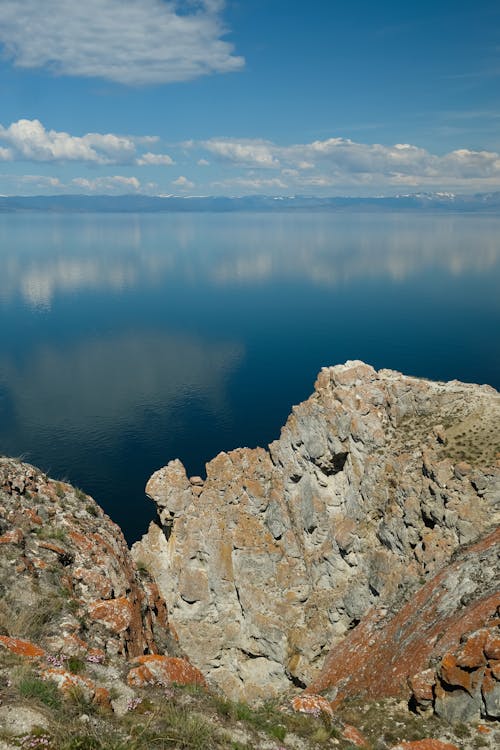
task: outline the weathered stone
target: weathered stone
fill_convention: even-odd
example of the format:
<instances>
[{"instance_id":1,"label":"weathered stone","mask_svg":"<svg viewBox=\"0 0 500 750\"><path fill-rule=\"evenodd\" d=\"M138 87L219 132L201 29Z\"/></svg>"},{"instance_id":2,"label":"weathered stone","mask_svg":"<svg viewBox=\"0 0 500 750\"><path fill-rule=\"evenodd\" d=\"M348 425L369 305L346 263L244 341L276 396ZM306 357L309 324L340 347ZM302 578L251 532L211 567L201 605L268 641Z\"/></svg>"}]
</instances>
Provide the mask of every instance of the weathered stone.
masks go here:
<instances>
[{"instance_id":1,"label":"weathered stone","mask_svg":"<svg viewBox=\"0 0 500 750\"><path fill-rule=\"evenodd\" d=\"M146 489L146 493L156 501L160 511L160 517L163 523L168 521L175 516L183 512L191 503L193 499L191 484L187 476L184 468L182 464L179 460L174 460L154 474L147 483Z\"/></svg>"},{"instance_id":2,"label":"weathered stone","mask_svg":"<svg viewBox=\"0 0 500 750\"><path fill-rule=\"evenodd\" d=\"M485 656L489 659L500 660L500 633L497 627L495 630L491 629L488 634L484 649Z\"/></svg>"},{"instance_id":3,"label":"weathered stone","mask_svg":"<svg viewBox=\"0 0 500 750\"><path fill-rule=\"evenodd\" d=\"M146 490L157 503L162 527L151 525L147 535L133 549L134 558L145 562L167 603L169 618L184 649L198 668L233 698L248 698L262 689L261 679L268 675L270 694L288 689L291 683L308 685L321 671L326 655L373 606L401 607L422 582L443 569L460 546L475 541L498 523L499 475L490 435L500 421L500 398L492 388L457 383L431 383L388 370L377 371L360 361L321 370L312 397L293 409L278 439L266 449L240 449L218 455L206 465L206 480L189 479L180 461L173 461L153 475ZM464 602L478 595L479 581L461 579L459 586L452 585L453 595ZM469 446L478 452L465 465L462 454ZM406 676L428 666L419 662Z\"/></svg>"},{"instance_id":4,"label":"weathered stone","mask_svg":"<svg viewBox=\"0 0 500 750\"><path fill-rule=\"evenodd\" d=\"M413 696L418 705L427 702L432 702L434 697L433 689L436 682L436 677L433 669L427 669L409 678L409 684Z\"/></svg>"},{"instance_id":5,"label":"weathered stone","mask_svg":"<svg viewBox=\"0 0 500 750\"><path fill-rule=\"evenodd\" d=\"M484 652L485 645L490 632L486 627L477 631L466 638L465 642L456 653L456 662L457 666L467 669L476 669L486 665L486 658Z\"/></svg>"},{"instance_id":6,"label":"weathered stone","mask_svg":"<svg viewBox=\"0 0 500 750\"><path fill-rule=\"evenodd\" d=\"M500 576L500 527L475 545L456 556L452 563L422 586L400 610L395 612L372 609L361 621L329 654L321 674L307 689L316 692L328 692L336 705L347 697L362 696L367 698L409 696L407 689L409 678L428 668L429 662L441 660L447 653L452 655L464 646L461 640L465 634L472 634L495 616L500 599L497 582ZM451 688L458 688L448 692L443 688L446 698L464 692L465 696L456 698L456 708L449 706L454 715L473 700L475 714L479 717L481 680L485 667L470 673L456 666L456 658L450 658L444 662ZM440 682L441 666L441 661L434 675L434 683ZM458 687L465 683L474 697ZM464 605L464 592L467 592L468 602Z\"/></svg>"},{"instance_id":7,"label":"weathered stone","mask_svg":"<svg viewBox=\"0 0 500 750\"><path fill-rule=\"evenodd\" d=\"M54 681L64 690L76 687L106 710L110 707L109 688L121 686L120 695L131 689L121 681L128 657L169 650L175 641L168 627L166 607L155 584L139 575L120 530L89 497L67 484L51 480L38 469L14 460L0 456L0 526L2 535L10 541L0 545L0 649L30 661L30 668L38 675ZM72 674L67 665L68 657L75 657L85 663L85 674Z\"/></svg>"},{"instance_id":8,"label":"weathered stone","mask_svg":"<svg viewBox=\"0 0 500 750\"><path fill-rule=\"evenodd\" d=\"M131 623L132 615L131 607L128 598L123 597L117 599L105 600L100 600L90 603L88 607L88 611L91 618L106 625L111 630L115 633L120 633L128 629Z\"/></svg>"},{"instance_id":9,"label":"weathered stone","mask_svg":"<svg viewBox=\"0 0 500 750\"><path fill-rule=\"evenodd\" d=\"M133 667L129 672L127 680L130 687L143 687L149 684L169 685L173 684L184 685L197 685L206 688L206 683L202 673L184 659L174 657L158 655L145 655L137 658L133 661L137 666Z\"/></svg>"},{"instance_id":10,"label":"weathered stone","mask_svg":"<svg viewBox=\"0 0 500 750\"><path fill-rule=\"evenodd\" d=\"M487 669L482 685L482 695L484 703L486 717L494 719L500 719L500 682L492 676L491 672Z\"/></svg>"},{"instance_id":11,"label":"weathered stone","mask_svg":"<svg viewBox=\"0 0 500 750\"><path fill-rule=\"evenodd\" d=\"M25 735L30 733L36 728L45 729L49 726L46 716L41 712L23 705L0 705L0 727L3 731L13 735Z\"/></svg>"},{"instance_id":12,"label":"weathered stone","mask_svg":"<svg viewBox=\"0 0 500 750\"><path fill-rule=\"evenodd\" d=\"M8 531L0 537L0 544L13 544L17 545L21 544L24 539L24 535L21 529L16 528Z\"/></svg>"},{"instance_id":13,"label":"weathered stone","mask_svg":"<svg viewBox=\"0 0 500 750\"><path fill-rule=\"evenodd\" d=\"M30 659L43 657L45 654L44 650L38 646L26 640L0 635L0 646L2 646L13 653Z\"/></svg>"},{"instance_id":14,"label":"weathered stone","mask_svg":"<svg viewBox=\"0 0 500 750\"><path fill-rule=\"evenodd\" d=\"M365 736L355 727L351 725L345 724L342 730L342 734L343 738L353 745L359 748L363 748L368 747L368 742Z\"/></svg>"},{"instance_id":15,"label":"weathered stone","mask_svg":"<svg viewBox=\"0 0 500 750\"><path fill-rule=\"evenodd\" d=\"M329 702L323 697L319 695L309 694L303 694L293 698L291 702L291 706L294 711L300 713L304 713L313 715L317 717L324 715L330 719L332 719L334 715L333 710Z\"/></svg>"},{"instance_id":16,"label":"weathered stone","mask_svg":"<svg viewBox=\"0 0 500 750\"><path fill-rule=\"evenodd\" d=\"M43 679L55 682L59 689L64 693L68 693L75 689L80 690L87 700L93 700L96 690L96 686L92 680L82 675L72 673L63 668L55 667L42 670L41 674Z\"/></svg>"},{"instance_id":17,"label":"weathered stone","mask_svg":"<svg viewBox=\"0 0 500 750\"><path fill-rule=\"evenodd\" d=\"M450 723L477 721L481 715L481 695L479 690L472 694L466 690L458 688L448 691L438 684L436 688L436 692L434 706L435 713Z\"/></svg>"},{"instance_id":18,"label":"weathered stone","mask_svg":"<svg viewBox=\"0 0 500 750\"><path fill-rule=\"evenodd\" d=\"M440 676L442 681L451 687L460 687L472 694L474 690L474 673L464 669L461 669L457 662L455 655L448 653L442 659L440 669Z\"/></svg>"}]
</instances>

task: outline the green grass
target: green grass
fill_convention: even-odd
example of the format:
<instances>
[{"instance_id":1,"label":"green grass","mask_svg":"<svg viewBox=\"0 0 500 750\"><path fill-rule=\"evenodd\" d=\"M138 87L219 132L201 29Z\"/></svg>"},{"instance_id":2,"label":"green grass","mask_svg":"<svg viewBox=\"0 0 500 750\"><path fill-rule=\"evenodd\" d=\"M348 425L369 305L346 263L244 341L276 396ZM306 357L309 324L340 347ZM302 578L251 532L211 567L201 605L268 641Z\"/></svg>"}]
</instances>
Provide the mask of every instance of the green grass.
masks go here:
<instances>
[{"instance_id":1,"label":"green grass","mask_svg":"<svg viewBox=\"0 0 500 750\"><path fill-rule=\"evenodd\" d=\"M19 694L23 697L29 699L33 699L53 709L57 709L61 707L61 696L56 684L50 681L45 681L33 675L27 675L21 679L18 686Z\"/></svg>"},{"instance_id":2,"label":"green grass","mask_svg":"<svg viewBox=\"0 0 500 750\"><path fill-rule=\"evenodd\" d=\"M55 527L48 525L44 525L33 528L33 533L39 538L43 540L54 540L62 542L67 542L67 535L65 530L61 528Z\"/></svg>"},{"instance_id":3,"label":"green grass","mask_svg":"<svg viewBox=\"0 0 500 750\"><path fill-rule=\"evenodd\" d=\"M62 611L66 608L67 598L67 592L63 595L56 592L52 592L38 599L36 607L29 609L17 606L6 600L0 603L0 625L6 630L9 635L14 637L25 638L36 643L52 629L54 622Z\"/></svg>"},{"instance_id":4,"label":"green grass","mask_svg":"<svg viewBox=\"0 0 500 750\"><path fill-rule=\"evenodd\" d=\"M82 659L78 657L74 656L70 656L66 661L66 666L69 672L75 674L79 674L85 671L86 667L86 662Z\"/></svg>"}]
</instances>

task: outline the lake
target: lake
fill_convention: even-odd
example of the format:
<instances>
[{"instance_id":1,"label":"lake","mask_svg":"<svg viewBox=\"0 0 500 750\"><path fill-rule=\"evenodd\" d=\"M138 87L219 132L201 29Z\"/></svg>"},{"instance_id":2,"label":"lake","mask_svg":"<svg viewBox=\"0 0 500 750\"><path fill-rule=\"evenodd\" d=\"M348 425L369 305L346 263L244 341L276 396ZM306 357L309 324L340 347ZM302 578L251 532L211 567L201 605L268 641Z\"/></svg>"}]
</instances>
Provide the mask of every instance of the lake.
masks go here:
<instances>
[{"instance_id":1,"label":"lake","mask_svg":"<svg viewBox=\"0 0 500 750\"><path fill-rule=\"evenodd\" d=\"M0 214L0 453L21 457L91 493L133 542L154 518L154 504L144 497L144 485L153 471L178 456L191 474L204 474L204 463L220 451L242 446L266 445L276 437L293 404L309 396L320 367L356 358L374 365L439 380L454 379L500 385L500 217L481 215L276 213L272 214Z\"/></svg>"}]
</instances>

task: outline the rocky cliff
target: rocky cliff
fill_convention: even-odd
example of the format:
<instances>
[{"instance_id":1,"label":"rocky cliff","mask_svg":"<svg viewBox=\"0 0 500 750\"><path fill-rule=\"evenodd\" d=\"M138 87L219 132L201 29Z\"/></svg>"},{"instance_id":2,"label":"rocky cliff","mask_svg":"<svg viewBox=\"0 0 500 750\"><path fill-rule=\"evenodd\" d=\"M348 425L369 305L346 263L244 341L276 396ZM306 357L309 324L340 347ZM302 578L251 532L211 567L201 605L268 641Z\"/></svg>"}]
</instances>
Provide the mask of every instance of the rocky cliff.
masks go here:
<instances>
[{"instance_id":1,"label":"rocky cliff","mask_svg":"<svg viewBox=\"0 0 500 750\"><path fill-rule=\"evenodd\" d=\"M0 458L0 750L41 747L50 750L140 750L181 748L193 750L315 750L334 746L341 750L352 750L353 746L386 750L457 750L454 730L433 716L429 719L409 714L404 706L374 703L343 717L341 710L333 710L327 699L318 695L281 696L279 704L256 707L230 701L207 687L203 675L181 655L167 617L164 601L142 565L135 566L120 531L88 495L66 483L53 480L34 467L8 458ZM480 634L475 662L487 660L491 678L495 654L495 641ZM493 750L498 738L492 728L481 726L488 734L485 746ZM470 749L483 737L472 730ZM394 743L410 738L420 741L400 746ZM455 680L460 673L460 667L452 672ZM479 683L475 672L470 683ZM420 689L419 700L427 698ZM495 704L495 693L488 704Z\"/></svg>"},{"instance_id":2,"label":"rocky cliff","mask_svg":"<svg viewBox=\"0 0 500 750\"><path fill-rule=\"evenodd\" d=\"M321 370L311 397L293 409L279 437L267 450L245 448L219 454L206 467L206 478L188 478L181 461L172 461L152 476L146 490L157 504L159 520L133 549L134 558L147 566L167 604L170 622L184 651L210 681L232 697L252 699L276 695L293 686L333 685L325 676L335 661L335 645L361 631L359 624L368 612L376 612L375 621L396 615L426 581L431 581L453 558L458 550L477 541L498 526L500 493L499 435L500 395L491 388L454 382L434 383L387 370L376 371L359 360ZM458 589L465 602L481 599L484 579L469 574ZM492 561L488 592L494 591L499 574ZM413 672L427 666L424 659ZM453 645L443 642L443 652Z\"/></svg>"}]
</instances>

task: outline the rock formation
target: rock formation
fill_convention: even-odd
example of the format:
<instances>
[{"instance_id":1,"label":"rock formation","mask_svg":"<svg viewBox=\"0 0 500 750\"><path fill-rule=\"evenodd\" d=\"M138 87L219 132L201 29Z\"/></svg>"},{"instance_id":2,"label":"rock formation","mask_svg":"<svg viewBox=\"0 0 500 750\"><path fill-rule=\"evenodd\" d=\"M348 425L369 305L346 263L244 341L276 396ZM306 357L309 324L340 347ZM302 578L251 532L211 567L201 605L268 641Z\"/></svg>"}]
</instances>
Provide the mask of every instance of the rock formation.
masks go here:
<instances>
[{"instance_id":1,"label":"rock formation","mask_svg":"<svg viewBox=\"0 0 500 750\"><path fill-rule=\"evenodd\" d=\"M321 370L311 397L294 408L278 439L265 450L244 448L220 454L206 466L206 478L188 478L180 460L172 461L152 476L146 490L158 505L159 524L152 524L146 536L132 549L136 560L147 566L166 602L171 623L182 649L207 678L232 697L255 699L281 693L292 685L303 687L320 678L327 654L373 609L379 618L396 613L422 584L439 574L459 548L472 544L499 525L499 437L500 395L488 386L430 382L387 370L378 371L358 361ZM479 598L478 586L463 580L463 598Z\"/></svg>"},{"instance_id":2,"label":"rock formation","mask_svg":"<svg viewBox=\"0 0 500 750\"><path fill-rule=\"evenodd\" d=\"M163 670L164 683L170 673L177 683L193 676L195 668L176 657L178 647L169 627L166 606L155 584L139 574L121 531L88 495L68 484L52 480L35 467L0 456L0 651L28 660L42 678L54 681L64 691L76 688L83 691L87 699L120 711L134 693L127 685L125 676L129 673L128 685L139 686L141 675L147 683L147 673L138 672L137 660L154 658L156 669ZM82 672L72 672L67 664L81 665ZM109 689L112 685L116 694L113 702ZM204 681L196 669L197 681Z\"/></svg>"},{"instance_id":3,"label":"rock formation","mask_svg":"<svg viewBox=\"0 0 500 750\"><path fill-rule=\"evenodd\" d=\"M437 714L453 722L483 718L500 719L500 682L495 676L497 669L496 656L500 654L500 527L479 541L455 555L453 561L416 591L406 604L394 611L383 608L372 608L358 625L329 653L320 676L306 690L325 693L332 701L332 706L339 706L345 698L355 696L368 700L376 700L386 697L409 697L422 710L433 707Z\"/></svg>"},{"instance_id":4,"label":"rock formation","mask_svg":"<svg viewBox=\"0 0 500 750\"><path fill-rule=\"evenodd\" d=\"M85 640L88 646L111 655L118 654L129 658L164 649L171 640L166 610L155 584L142 582L121 531L91 498L68 484L52 480L36 468L11 459L0 457L0 545L9 551L0 557L0 580L3 592L0 614L4 630L11 636L36 635L39 646L51 653L64 652L81 639L81 619L85 618Z\"/></svg>"}]
</instances>

